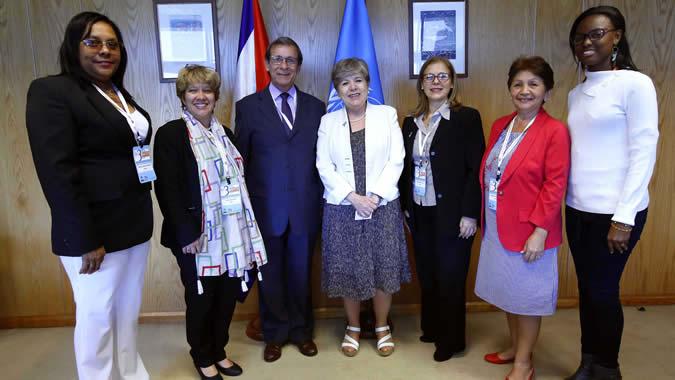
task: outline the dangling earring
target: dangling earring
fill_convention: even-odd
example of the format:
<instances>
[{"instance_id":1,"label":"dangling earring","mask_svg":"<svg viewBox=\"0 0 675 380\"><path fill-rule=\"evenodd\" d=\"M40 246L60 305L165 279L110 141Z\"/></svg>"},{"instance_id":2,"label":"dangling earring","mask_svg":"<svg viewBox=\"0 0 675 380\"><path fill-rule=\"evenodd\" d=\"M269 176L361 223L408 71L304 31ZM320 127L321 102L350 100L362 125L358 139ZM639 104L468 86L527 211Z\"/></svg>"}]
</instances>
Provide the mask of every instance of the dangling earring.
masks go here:
<instances>
[{"instance_id":1,"label":"dangling earring","mask_svg":"<svg viewBox=\"0 0 675 380\"><path fill-rule=\"evenodd\" d=\"M582 78L583 66L581 62L579 61L577 61L577 82L578 84L582 82Z\"/></svg>"},{"instance_id":2,"label":"dangling earring","mask_svg":"<svg viewBox=\"0 0 675 380\"><path fill-rule=\"evenodd\" d=\"M618 53L618 49L617 45L614 45L612 49L611 57L611 61L612 67L615 67L616 65L616 61Z\"/></svg>"}]
</instances>

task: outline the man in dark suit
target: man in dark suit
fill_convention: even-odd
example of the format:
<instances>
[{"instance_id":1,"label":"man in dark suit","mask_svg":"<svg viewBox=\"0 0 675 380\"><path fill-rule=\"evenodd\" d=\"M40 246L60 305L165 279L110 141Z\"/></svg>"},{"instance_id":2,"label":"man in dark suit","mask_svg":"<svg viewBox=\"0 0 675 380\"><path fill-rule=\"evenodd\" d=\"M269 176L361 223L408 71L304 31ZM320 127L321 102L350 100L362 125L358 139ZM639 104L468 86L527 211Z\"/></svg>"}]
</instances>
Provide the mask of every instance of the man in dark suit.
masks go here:
<instances>
[{"instance_id":1,"label":"man in dark suit","mask_svg":"<svg viewBox=\"0 0 675 380\"><path fill-rule=\"evenodd\" d=\"M298 45L289 37L281 37L271 43L266 52L266 67L271 77L271 84L264 90L246 97L236 103L235 132L236 145L244 159L247 184L253 208L258 220L268 254L268 264L261 269L263 280L259 282L260 296L260 310L265 343L264 360L272 363L281 356L281 348L288 341L298 346L302 355L311 356L317 355L317 348L312 339L313 325L310 278L311 258L320 224L322 185L315 166L317 134L321 118L325 111L325 104L318 99L297 89L294 84L302 63L302 54Z\"/></svg>"}]
</instances>

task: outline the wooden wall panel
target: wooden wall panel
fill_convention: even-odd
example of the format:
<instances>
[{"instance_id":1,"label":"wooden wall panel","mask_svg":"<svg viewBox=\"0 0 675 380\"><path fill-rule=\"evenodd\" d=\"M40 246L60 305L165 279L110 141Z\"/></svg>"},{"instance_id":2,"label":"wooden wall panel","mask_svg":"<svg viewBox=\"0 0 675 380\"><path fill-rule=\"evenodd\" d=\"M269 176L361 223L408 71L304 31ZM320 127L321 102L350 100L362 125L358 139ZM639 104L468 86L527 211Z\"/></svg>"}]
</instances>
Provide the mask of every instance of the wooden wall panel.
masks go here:
<instances>
[{"instance_id":1,"label":"wooden wall panel","mask_svg":"<svg viewBox=\"0 0 675 380\"><path fill-rule=\"evenodd\" d=\"M80 0L29 0L29 13L27 21L32 37L32 45L36 69L36 73L37 77L59 73L58 58L58 49L62 41L65 28L71 17L83 10Z\"/></svg>"},{"instance_id":2,"label":"wooden wall panel","mask_svg":"<svg viewBox=\"0 0 675 380\"><path fill-rule=\"evenodd\" d=\"M32 48L32 34L27 21L30 10L27 2L4 2L0 7L0 33L3 37L0 44L0 98L3 110L1 120L2 141L0 154L2 202L2 212L0 238L0 261L2 276L0 276L0 316L59 314L65 313L68 308L63 300L64 287L60 280L60 271L56 258L37 254L50 251L49 231L50 225L48 209L37 181L28 144L24 120L27 88L37 71Z\"/></svg>"},{"instance_id":3,"label":"wooden wall panel","mask_svg":"<svg viewBox=\"0 0 675 380\"><path fill-rule=\"evenodd\" d=\"M513 110L506 83L509 66L516 57L523 54L532 54L535 41L534 36L534 25L536 17L536 4L534 0L524 0L510 1L508 6L497 6L490 0L475 0L469 2L469 77L459 80L461 97L464 103L479 110L482 117L485 134L487 140L492 122L499 117Z\"/></svg>"},{"instance_id":4,"label":"wooden wall panel","mask_svg":"<svg viewBox=\"0 0 675 380\"><path fill-rule=\"evenodd\" d=\"M48 209L35 175L26 136L24 116L26 89L33 78L58 72L57 53L65 25L74 14L82 10L93 10L106 13L119 24L130 52L126 83L131 93L150 114L155 128L179 116L181 106L172 83L159 83L155 30L152 2L147 0L49 0L45 1L28 0L14 2L0 1L0 101L4 111L0 121L0 247L0 327L10 319L32 321L22 323L64 323L74 311L70 286L56 257L50 254L50 222ZM457 80L461 101L481 111L486 138L493 120L513 109L506 87L507 70L512 60L522 54L539 54L550 62L556 74L556 88L547 109L555 117L565 119L567 93L577 82L575 66L566 41L571 22L581 10L600 2L595 0L512 0L496 3L489 0L469 0L469 77ZM652 199L648 224L640 244L630 261L623 282L623 293L632 303L655 295L660 301L675 300L675 229L671 226L675 221L675 148L674 113L675 71L669 69L675 61L675 4L669 0L609 1L621 8L627 18L631 46L637 65L653 79L658 92L661 136L656 171L650 187ZM302 48L305 60L298 78L299 87L325 101L344 7L346 0L269 0L260 2L270 41L285 34L295 39ZM408 0L369 0L367 2L386 103L398 108L401 121L416 105L415 81L408 79ZM143 308L144 316L179 316L184 308L183 293L174 259L159 243L161 213L155 205L155 234L147 269ZM222 83L220 100L215 112L224 124L229 124L235 71L242 0L217 0L218 38ZM569 306L576 295L576 279L568 248L564 245L559 254L560 296ZM321 310L339 307L341 301L327 299L320 291L321 253L317 250L313 266L314 306ZM406 309L418 302L418 286L414 283L405 286L395 298L396 307ZM468 301L477 302L473 289L479 241L474 244L471 272L467 289ZM256 290L246 302L238 307L236 314L243 317L257 311Z\"/></svg>"}]
</instances>

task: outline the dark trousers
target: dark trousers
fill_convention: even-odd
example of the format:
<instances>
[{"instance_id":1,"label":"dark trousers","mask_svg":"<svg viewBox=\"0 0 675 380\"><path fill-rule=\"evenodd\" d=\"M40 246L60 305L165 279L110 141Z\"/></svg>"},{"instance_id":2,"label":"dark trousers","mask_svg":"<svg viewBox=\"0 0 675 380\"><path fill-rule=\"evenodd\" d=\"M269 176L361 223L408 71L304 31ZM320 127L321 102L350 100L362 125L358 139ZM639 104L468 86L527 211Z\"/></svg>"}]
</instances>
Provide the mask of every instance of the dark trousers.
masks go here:
<instances>
[{"instance_id":1,"label":"dark trousers","mask_svg":"<svg viewBox=\"0 0 675 380\"><path fill-rule=\"evenodd\" d=\"M610 254L607 243L607 238L612 215L583 212L566 206L566 231L577 274L579 295L579 310L581 329L581 345L582 353L592 355L595 363L608 368L617 368L624 321L619 288L621 276L630 255L641 235L647 215L647 209L639 212L635 218L635 224L631 233L627 252Z\"/></svg>"},{"instance_id":2,"label":"dark trousers","mask_svg":"<svg viewBox=\"0 0 675 380\"><path fill-rule=\"evenodd\" d=\"M465 349L465 332L466 312L465 299L467 274L469 268L471 248L473 237L466 239L450 236L447 232L439 231L437 223L437 212L435 207L422 207L416 205L414 211L414 230L412 235L415 249L416 267L421 289L421 327L423 334L433 338L437 348L448 350L452 352L459 352Z\"/></svg>"},{"instance_id":3,"label":"dark trousers","mask_svg":"<svg viewBox=\"0 0 675 380\"><path fill-rule=\"evenodd\" d=\"M186 315L186 334L188 343L191 347L190 352L194 362L201 367L207 367L226 358L225 347L229 340L229 327L235 307L241 284L241 279L226 276L228 275L200 277L203 289L203 294L198 294L197 280L198 280L195 258L193 254L184 254L179 250L172 250L180 269L181 280L185 289Z\"/></svg>"},{"instance_id":4,"label":"dark trousers","mask_svg":"<svg viewBox=\"0 0 675 380\"><path fill-rule=\"evenodd\" d=\"M288 341L295 343L301 343L312 339L312 335L314 322L312 309L310 275L311 261L315 245L316 235L304 235L293 234L289 227L282 236L264 238L264 242L267 253L268 263L260 268L264 279L259 284L259 291L260 312L264 338L265 342L282 345Z\"/></svg>"}]
</instances>

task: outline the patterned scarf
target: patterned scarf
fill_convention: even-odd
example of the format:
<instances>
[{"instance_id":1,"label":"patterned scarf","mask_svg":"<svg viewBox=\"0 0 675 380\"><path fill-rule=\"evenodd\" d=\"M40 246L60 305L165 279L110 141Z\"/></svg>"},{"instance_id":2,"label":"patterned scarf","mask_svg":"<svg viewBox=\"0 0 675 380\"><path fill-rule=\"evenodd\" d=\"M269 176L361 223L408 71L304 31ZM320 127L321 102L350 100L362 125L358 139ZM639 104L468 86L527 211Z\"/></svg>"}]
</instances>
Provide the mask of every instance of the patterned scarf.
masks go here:
<instances>
[{"instance_id":1,"label":"patterned scarf","mask_svg":"<svg viewBox=\"0 0 675 380\"><path fill-rule=\"evenodd\" d=\"M226 273L230 277L242 277L242 291L247 291L248 270L253 269L254 262L259 267L267 263L267 258L263 240L252 209L244 177L243 159L237 149L227 137L223 126L212 116L209 130L206 128L186 110L183 110L182 117L188 129L189 142L197 162L202 198L202 251L194 256L199 276L218 276ZM243 211L233 214L226 214L221 211L220 184L236 179L239 184ZM201 282L198 282L199 295L203 293Z\"/></svg>"}]
</instances>

